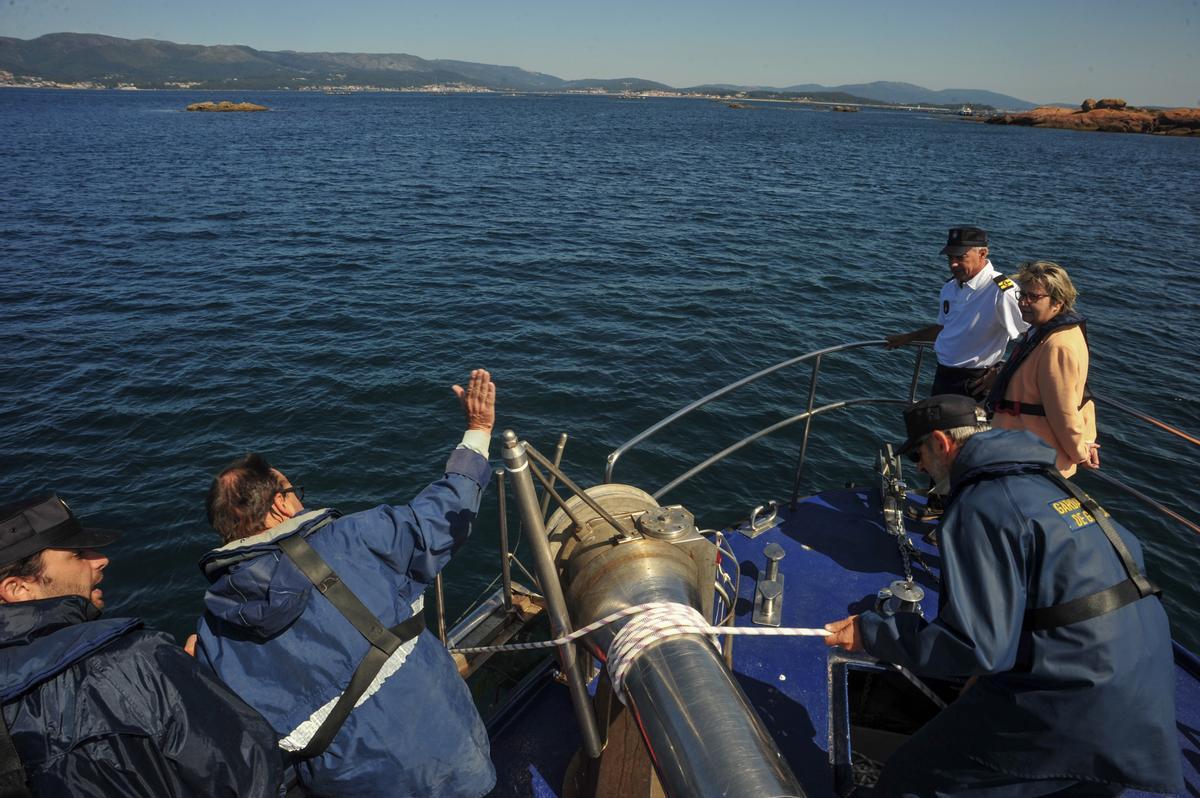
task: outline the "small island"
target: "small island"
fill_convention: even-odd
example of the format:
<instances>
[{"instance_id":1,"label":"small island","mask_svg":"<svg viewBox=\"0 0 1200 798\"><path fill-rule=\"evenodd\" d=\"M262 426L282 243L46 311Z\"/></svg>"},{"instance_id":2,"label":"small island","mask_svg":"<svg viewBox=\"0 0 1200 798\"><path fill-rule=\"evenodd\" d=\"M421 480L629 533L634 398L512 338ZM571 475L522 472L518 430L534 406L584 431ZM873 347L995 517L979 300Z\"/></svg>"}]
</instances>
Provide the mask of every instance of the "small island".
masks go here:
<instances>
[{"instance_id":1,"label":"small island","mask_svg":"<svg viewBox=\"0 0 1200 798\"><path fill-rule=\"evenodd\" d=\"M1089 131L1139 133L1176 136L1200 136L1200 109L1178 108L1169 110L1140 108L1127 105L1125 99L1107 98L1102 100L1087 99L1076 109L1053 106L1043 106L1021 113L996 115L985 119L985 123Z\"/></svg>"},{"instance_id":2,"label":"small island","mask_svg":"<svg viewBox=\"0 0 1200 798\"><path fill-rule=\"evenodd\" d=\"M189 104L186 108L187 111L214 112L246 112L265 111L270 110L265 106L259 105L247 102L234 103L229 101L223 101L217 102L208 101Z\"/></svg>"},{"instance_id":3,"label":"small island","mask_svg":"<svg viewBox=\"0 0 1200 798\"><path fill-rule=\"evenodd\" d=\"M832 111L836 112L851 113L855 113L859 110L857 107L849 105L836 105L832 107Z\"/></svg>"}]
</instances>

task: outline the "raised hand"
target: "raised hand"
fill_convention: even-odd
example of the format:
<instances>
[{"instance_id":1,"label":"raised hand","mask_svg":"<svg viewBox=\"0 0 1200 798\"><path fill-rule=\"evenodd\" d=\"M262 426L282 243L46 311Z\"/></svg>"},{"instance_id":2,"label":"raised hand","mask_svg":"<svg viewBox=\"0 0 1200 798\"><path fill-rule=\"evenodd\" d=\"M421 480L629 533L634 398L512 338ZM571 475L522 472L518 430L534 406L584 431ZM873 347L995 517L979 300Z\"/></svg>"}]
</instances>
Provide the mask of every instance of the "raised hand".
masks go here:
<instances>
[{"instance_id":1,"label":"raised hand","mask_svg":"<svg viewBox=\"0 0 1200 798\"><path fill-rule=\"evenodd\" d=\"M460 401L467 421L467 429L472 430L482 430L490 433L495 423L495 405L496 385L491 380L489 372L484 369L475 369L471 373L467 388L457 384L451 388Z\"/></svg>"}]
</instances>

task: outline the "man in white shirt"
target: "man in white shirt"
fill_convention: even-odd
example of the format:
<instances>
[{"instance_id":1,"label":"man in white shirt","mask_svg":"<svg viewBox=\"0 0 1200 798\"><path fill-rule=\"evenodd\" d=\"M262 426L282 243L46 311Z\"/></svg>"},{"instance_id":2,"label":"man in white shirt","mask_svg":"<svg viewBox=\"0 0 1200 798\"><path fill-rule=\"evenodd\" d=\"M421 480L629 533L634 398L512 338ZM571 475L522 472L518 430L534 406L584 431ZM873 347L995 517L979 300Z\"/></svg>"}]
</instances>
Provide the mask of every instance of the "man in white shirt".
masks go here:
<instances>
[{"instance_id":1,"label":"man in white shirt","mask_svg":"<svg viewBox=\"0 0 1200 798\"><path fill-rule=\"evenodd\" d=\"M911 332L889 336L887 348L892 349L919 341L933 341L938 364L930 395L961 394L980 400L987 391L980 386L980 379L1003 358L1008 342L1026 330L1028 325L1022 318L1017 302L1015 284L995 269L988 258L987 232L977 227L950 228L947 243L940 253L947 256L952 277L942 286L937 323Z\"/></svg>"}]
</instances>

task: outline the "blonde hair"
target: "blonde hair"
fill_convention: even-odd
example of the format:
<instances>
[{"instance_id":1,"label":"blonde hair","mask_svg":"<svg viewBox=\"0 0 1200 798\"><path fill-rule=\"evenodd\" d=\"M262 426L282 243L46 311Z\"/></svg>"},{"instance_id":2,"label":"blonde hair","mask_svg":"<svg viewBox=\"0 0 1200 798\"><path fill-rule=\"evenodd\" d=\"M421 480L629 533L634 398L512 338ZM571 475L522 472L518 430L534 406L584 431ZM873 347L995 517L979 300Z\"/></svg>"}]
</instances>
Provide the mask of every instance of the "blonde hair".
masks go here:
<instances>
[{"instance_id":1,"label":"blonde hair","mask_svg":"<svg viewBox=\"0 0 1200 798\"><path fill-rule=\"evenodd\" d=\"M1078 292L1074 286L1065 268L1058 264L1047 260L1036 260L1020 264L1018 272L1012 277L1018 284L1025 285L1032 283L1037 283L1044 286L1052 302L1061 302L1063 306L1061 313L1074 311L1074 303L1078 296Z\"/></svg>"}]
</instances>

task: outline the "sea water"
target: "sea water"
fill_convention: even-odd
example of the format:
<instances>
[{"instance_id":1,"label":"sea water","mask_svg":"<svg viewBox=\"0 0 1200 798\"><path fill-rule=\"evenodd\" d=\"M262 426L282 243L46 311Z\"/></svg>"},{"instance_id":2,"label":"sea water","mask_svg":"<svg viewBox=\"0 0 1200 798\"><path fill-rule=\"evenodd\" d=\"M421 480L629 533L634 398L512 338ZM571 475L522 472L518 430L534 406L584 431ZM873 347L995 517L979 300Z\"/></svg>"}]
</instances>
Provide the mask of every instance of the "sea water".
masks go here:
<instances>
[{"instance_id":1,"label":"sea water","mask_svg":"<svg viewBox=\"0 0 1200 798\"><path fill-rule=\"evenodd\" d=\"M875 111L844 115L783 103L736 109L712 101L561 96L43 91L0 89L0 502L55 489L89 522L123 529L104 583L109 613L137 615L181 637L193 628L206 583L195 563L218 539L205 523L204 498L211 475L239 453L259 450L307 492L305 504L354 511L383 502L404 503L436 476L464 426L449 387L483 365L499 384L499 428L512 428L547 453L566 431L565 467L578 483L599 482L606 453L658 419L719 386L808 350L932 324L947 266L938 253L950 225L976 224L991 232L993 263L1010 273L1022 259L1050 258L1069 268L1089 323L1093 389L1196 434L1200 429L1200 377L1195 366L1200 299L1193 261L1200 239L1200 141L988 126L939 115ZM707 409L623 457L615 477L652 490L729 443L805 408L810 369L800 365ZM1103 470L1195 519L1200 518L1200 450L1099 406ZM689 506L705 527L733 523L760 502L789 496L802 430L795 424L664 497ZM1141 536L1180 641L1200 649L1195 535L1085 475L1079 481ZM801 489L872 484L875 449L903 436L897 408L856 408L814 420ZM825 359L816 400L906 395L914 354L875 351ZM446 571L451 622L498 572L495 487L487 493L473 539ZM226 98L264 103L268 114L186 114L188 102Z\"/></svg>"}]
</instances>

